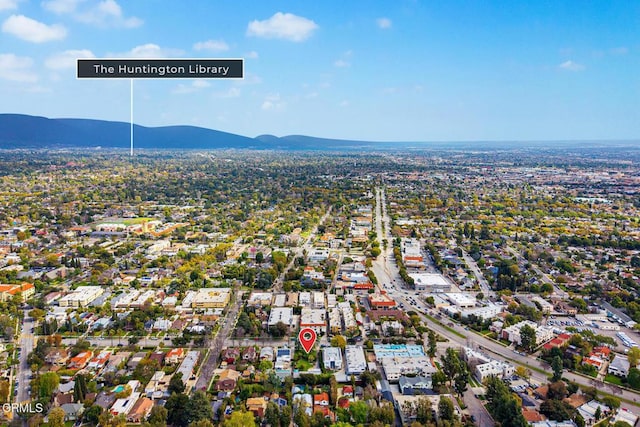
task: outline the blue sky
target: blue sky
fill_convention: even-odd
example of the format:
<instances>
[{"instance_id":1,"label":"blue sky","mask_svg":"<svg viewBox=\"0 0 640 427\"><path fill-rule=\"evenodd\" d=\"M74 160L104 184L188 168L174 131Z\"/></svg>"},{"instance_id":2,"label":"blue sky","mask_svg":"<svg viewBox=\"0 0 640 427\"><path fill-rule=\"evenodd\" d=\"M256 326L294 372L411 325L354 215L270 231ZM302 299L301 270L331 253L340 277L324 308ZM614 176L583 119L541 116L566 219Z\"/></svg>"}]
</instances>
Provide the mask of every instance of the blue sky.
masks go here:
<instances>
[{"instance_id":1,"label":"blue sky","mask_svg":"<svg viewBox=\"0 0 640 427\"><path fill-rule=\"evenodd\" d=\"M251 136L265 133L278 135L299 134L343 139L415 141L602 139L640 139L640 1L469 1L367 0L283 1L37 0L0 0L0 112L62 117L75 117L129 121L130 81L75 79L75 57L245 58L245 80L139 80L134 83L135 122L147 126L190 124Z\"/></svg>"}]
</instances>

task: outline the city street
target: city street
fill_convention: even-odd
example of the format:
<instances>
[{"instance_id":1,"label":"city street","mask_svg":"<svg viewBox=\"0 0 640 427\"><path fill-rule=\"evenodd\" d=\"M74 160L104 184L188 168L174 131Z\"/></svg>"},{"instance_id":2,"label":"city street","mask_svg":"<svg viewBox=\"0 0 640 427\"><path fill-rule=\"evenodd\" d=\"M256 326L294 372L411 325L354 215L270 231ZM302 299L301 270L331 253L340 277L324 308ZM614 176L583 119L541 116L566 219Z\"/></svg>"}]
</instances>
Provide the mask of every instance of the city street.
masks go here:
<instances>
[{"instance_id":1,"label":"city street","mask_svg":"<svg viewBox=\"0 0 640 427\"><path fill-rule=\"evenodd\" d=\"M31 372L30 367L27 361L28 355L34 350L34 331L35 323L34 319L28 317L28 311L23 309L23 314L22 331L20 337L20 352L18 370L15 379L18 385L15 400L17 402L23 402L30 399L30 394L28 390L28 386Z\"/></svg>"}]
</instances>

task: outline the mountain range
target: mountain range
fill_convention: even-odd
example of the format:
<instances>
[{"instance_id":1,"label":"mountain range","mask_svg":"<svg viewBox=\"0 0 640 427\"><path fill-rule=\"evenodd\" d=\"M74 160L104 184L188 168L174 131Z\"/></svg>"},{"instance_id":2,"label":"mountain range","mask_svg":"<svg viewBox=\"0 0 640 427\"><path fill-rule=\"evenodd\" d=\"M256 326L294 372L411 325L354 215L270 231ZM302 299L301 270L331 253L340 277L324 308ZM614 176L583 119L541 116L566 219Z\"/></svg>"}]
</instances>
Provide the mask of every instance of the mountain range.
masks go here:
<instances>
[{"instance_id":1,"label":"mountain range","mask_svg":"<svg viewBox=\"0 0 640 427\"><path fill-rule=\"evenodd\" d=\"M87 119L65 118L53 118L16 114L0 114L0 149L87 148L117 148L128 149L130 145L130 123ZM298 135L279 137L271 135L263 135L253 138L206 128L191 126L177 126L149 127L134 125L134 148L151 149L260 149L301 150L340 150L380 144L373 142L327 139Z\"/></svg>"},{"instance_id":2,"label":"mountain range","mask_svg":"<svg viewBox=\"0 0 640 427\"><path fill-rule=\"evenodd\" d=\"M383 142L362 141L320 138L301 135L292 135L280 137L269 135L261 135L254 138L216 130L192 126L175 126L149 127L134 125L134 144L136 149L177 149L182 150L199 149L308 150L342 151L403 150L475 150L570 149L582 151L586 149L595 150L599 147L630 149L637 153L640 146L640 141L517 141L405 142L401 141ZM50 149L73 148L101 148L130 149L130 123L78 118L50 118L18 114L0 114L0 149Z\"/></svg>"}]
</instances>

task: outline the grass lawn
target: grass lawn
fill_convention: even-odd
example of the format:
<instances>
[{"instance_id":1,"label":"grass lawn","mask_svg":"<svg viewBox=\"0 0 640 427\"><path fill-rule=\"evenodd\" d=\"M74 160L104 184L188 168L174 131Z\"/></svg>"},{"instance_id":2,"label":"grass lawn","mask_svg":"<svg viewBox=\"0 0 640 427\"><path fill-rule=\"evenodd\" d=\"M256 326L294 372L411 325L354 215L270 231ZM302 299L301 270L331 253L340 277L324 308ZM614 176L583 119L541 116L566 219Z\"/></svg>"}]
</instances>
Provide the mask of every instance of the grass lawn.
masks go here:
<instances>
[{"instance_id":1,"label":"grass lawn","mask_svg":"<svg viewBox=\"0 0 640 427\"><path fill-rule=\"evenodd\" d=\"M298 360L295 364L296 369L297 369L300 371L306 371L312 367L312 365L311 363L304 360Z\"/></svg>"},{"instance_id":2,"label":"grass lawn","mask_svg":"<svg viewBox=\"0 0 640 427\"><path fill-rule=\"evenodd\" d=\"M153 220L153 218L131 218L129 219L124 219L122 222L123 224L128 226L130 225L139 224L145 222L147 222Z\"/></svg>"},{"instance_id":3,"label":"grass lawn","mask_svg":"<svg viewBox=\"0 0 640 427\"><path fill-rule=\"evenodd\" d=\"M623 384L621 378L611 374L607 374L609 375L606 375L605 380L606 382L620 386L624 385Z\"/></svg>"}]
</instances>

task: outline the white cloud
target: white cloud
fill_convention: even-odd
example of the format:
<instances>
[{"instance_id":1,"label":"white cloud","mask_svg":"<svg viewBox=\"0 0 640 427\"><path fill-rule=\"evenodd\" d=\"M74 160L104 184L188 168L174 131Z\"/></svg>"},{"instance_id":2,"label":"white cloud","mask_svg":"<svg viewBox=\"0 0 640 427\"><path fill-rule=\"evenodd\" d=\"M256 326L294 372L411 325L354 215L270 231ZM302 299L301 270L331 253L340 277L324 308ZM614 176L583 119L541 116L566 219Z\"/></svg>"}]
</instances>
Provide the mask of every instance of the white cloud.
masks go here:
<instances>
[{"instance_id":1,"label":"white cloud","mask_svg":"<svg viewBox=\"0 0 640 427\"><path fill-rule=\"evenodd\" d=\"M261 106L261 109L265 111L276 111L284 109L285 104L286 103L282 102L279 94L271 94L266 97Z\"/></svg>"},{"instance_id":2,"label":"white cloud","mask_svg":"<svg viewBox=\"0 0 640 427\"><path fill-rule=\"evenodd\" d=\"M135 28L140 26L145 22L138 17L125 17L119 4L114 0L102 0L94 7L81 13L76 14L75 18L79 21L84 23L101 27L114 27Z\"/></svg>"},{"instance_id":3,"label":"white cloud","mask_svg":"<svg viewBox=\"0 0 640 427\"><path fill-rule=\"evenodd\" d=\"M210 87L211 85L207 80L201 79L197 79L188 84L181 83L171 92L174 94L188 94L200 91L201 90Z\"/></svg>"},{"instance_id":4,"label":"white cloud","mask_svg":"<svg viewBox=\"0 0 640 427\"><path fill-rule=\"evenodd\" d=\"M378 18L376 21L377 26L381 29L388 29L392 27L392 22L390 19L383 17L382 18Z\"/></svg>"},{"instance_id":5,"label":"white cloud","mask_svg":"<svg viewBox=\"0 0 640 427\"><path fill-rule=\"evenodd\" d=\"M211 85L207 80L201 79L197 79L192 82L193 87L200 88L206 88L211 86Z\"/></svg>"},{"instance_id":6,"label":"white cloud","mask_svg":"<svg viewBox=\"0 0 640 427\"><path fill-rule=\"evenodd\" d=\"M251 52L247 52L244 56L246 59L256 59L259 57L258 52L254 51L249 51Z\"/></svg>"},{"instance_id":7,"label":"white cloud","mask_svg":"<svg viewBox=\"0 0 640 427\"><path fill-rule=\"evenodd\" d=\"M152 43L137 46L127 52L121 53L111 53L107 54L108 57L121 58L137 58L158 59L179 56L183 54L183 50L168 48L164 48Z\"/></svg>"},{"instance_id":8,"label":"white cloud","mask_svg":"<svg viewBox=\"0 0 640 427\"><path fill-rule=\"evenodd\" d=\"M17 8L18 0L0 0L0 11L5 10L12 10Z\"/></svg>"},{"instance_id":9,"label":"white cloud","mask_svg":"<svg viewBox=\"0 0 640 427\"><path fill-rule=\"evenodd\" d=\"M79 3L85 0L48 0L42 2L42 7L47 10L56 14L67 14L75 12Z\"/></svg>"},{"instance_id":10,"label":"white cloud","mask_svg":"<svg viewBox=\"0 0 640 427\"><path fill-rule=\"evenodd\" d=\"M252 36L270 39L283 39L296 42L301 42L309 38L314 31L319 28L315 22L306 18L287 13L278 12L270 18L262 21L254 20L248 24L247 35Z\"/></svg>"},{"instance_id":11,"label":"white cloud","mask_svg":"<svg viewBox=\"0 0 640 427\"><path fill-rule=\"evenodd\" d=\"M50 69L56 70L67 69L72 68L76 66L76 59L81 58L95 58L95 55L89 50L69 50L62 52L57 53L49 57L45 61L45 66Z\"/></svg>"},{"instance_id":12,"label":"white cloud","mask_svg":"<svg viewBox=\"0 0 640 427\"><path fill-rule=\"evenodd\" d=\"M626 47L618 47L610 49L610 53L613 55L625 55L628 53L629 49Z\"/></svg>"},{"instance_id":13,"label":"white cloud","mask_svg":"<svg viewBox=\"0 0 640 427\"><path fill-rule=\"evenodd\" d=\"M3 22L2 31L24 40L35 43L41 43L51 41L65 39L67 31L63 26L58 24L48 25L22 15L12 15Z\"/></svg>"},{"instance_id":14,"label":"white cloud","mask_svg":"<svg viewBox=\"0 0 640 427\"><path fill-rule=\"evenodd\" d=\"M198 51L205 50L209 51L220 52L229 50L228 44L221 40L206 40L208 41L198 42L194 44L193 48Z\"/></svg>"},{"instance_id":15,"label":"white cloud","mask_svg":"<svg viewBox=\"0 0 640 427\"><path fill-rule=\"evenodd\" d=\"M28 57L19 57L14 54L0 54L0 78L11 81L32 83L38 80L37 74L32 71L33 60Z\"/></svg>"},{"instance_id":16,"label":"white cloud","mask_svg":"<svg viewBox=\"0 0 640 427\"><path fill-rule=\"evenodd\" d=\"M262 83L262 79L260 76L247 72L242 80L234 80L234 85L240 86L251 85L260 84Z\"/></svg>"},{"instance_id":17,"label":"white cloud","mask_svg":"<svg viewBox=\"0 0 640 427\"><path fill-rule=\"evenodd\" d=\"M215 93L214 96L218 98L236 98L240 96L242 91L238 88L236 87L232 87L227 90L222 92Z\"/></svg>"},{"instance_id":18,"label":"white cloud","mask_svg":"<svg viewBox=\"0 0 640 427\"><path fill-rule=\"evenodd\" d=\"M350 63L344 60L340 59L334 62L334 66L340 68L346 68L350 66Z\"/></svg>"},{"instance_id":19,"label":"white cloud","mask_svg":"<svg viewBox=\"0 0 640 427\"><path fill-rule=\"evenodd\" d=\"M584 70L586 68L582 65L574 62L570 60L567 60L559 65L559 68L563 70L569 71L573 71L575 72Z\"/></svg>"}]
</instances>

